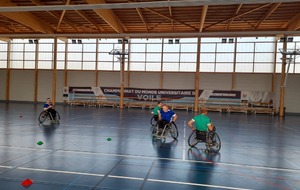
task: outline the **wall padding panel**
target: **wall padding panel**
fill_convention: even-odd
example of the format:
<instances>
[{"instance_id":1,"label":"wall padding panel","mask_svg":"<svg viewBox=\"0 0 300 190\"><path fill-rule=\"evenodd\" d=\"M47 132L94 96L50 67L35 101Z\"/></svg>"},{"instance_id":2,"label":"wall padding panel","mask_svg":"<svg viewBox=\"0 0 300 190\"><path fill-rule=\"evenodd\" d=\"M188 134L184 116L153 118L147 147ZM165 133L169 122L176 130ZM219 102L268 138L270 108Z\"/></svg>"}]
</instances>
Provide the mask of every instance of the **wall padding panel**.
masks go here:
<instances>
[{"instance_id":1,"label":"wall padding panel","mask_svg":"<svg viewBox=\"0 0 300 190\"><path fill-rule=\"evenodd\" d=\"M293 113L300 113L300 75L295 75L289 74L288 77L285 89L285 102L286 112Z\"/></svg>"},{"instance_id":2,"label":"wall padding panel","mask_svg":"<svg viewBox=\"0 0 300 190\"><path fill-rule=\"evenodd\" d=\"M96 75L95 71L68 71L68 86L95 86L96 76Z\"/></svg>"},{"instance_id":3,"label":"wall padding panel","mask_svg":"<svg viewBox=\"0 0 300 190\"><path fill-rule=\"evenodd\" d=\"M199 89L216 90L231 90L232 82L232 75L230 74L214 74L204 73L200 73Z\"/></svg>"},{"instance_id":4,"label":"wall padding panel","mask_svg":"<svg viewBox=\"0 0 300 190\"><path fill-rule=\"evenodd\" d=\"M195 89L195 73L164 73L163 76L163 89Z\"/></svg>"},{"instance_id":5,"label":"wall padding panel","mask_svg":"<svg viewBox=\"0 0 300 190\"><path fill-rule=\"evenodd\" d=\"M155 72L147 72L149 73L143 72L131 72L130 75L130 87L135 88L144 88L155 89L159 89L160 87L160 73Z\"/></svg>"},{"instance_id":6,"label":"wall padding panel","mask_svg":"<svg viewBox=\"0 0 300 190\"><path fill-rule=\"evenodd\" d=\"M120 72L101 72L103 71L99 72L98 77L98 82L99 86L104 87L120 87ZM125 73L125 77L124 79L126 82L126 77L127 73Z\"/></svg>"},{"instance_id":7,"label":"wall padding panel","mask_svg":"<svg viewBox=\"0 0 300 190\"><path fill-rule=\"evenodd\" d=\"M25 101L33 101L34 99L34 70L11 70L10 81L10 100Z\"/></svg>"},{"instance_id":8,"label":"wall padding panel","mask_svg":"<svg viewBox=\"0 0 300 190\"><path fill-rule=\"evenodd\" d=\"M63 102L63 96L64 80L64 71L57 71L56 84L56 102Z\"/></svg>"},{"instance_id":9,"label":"wall padding panel","mask_svg":"<svg viewBox=\"0 0 300 190\"><path fill-rule=\"evenodd\" d=\"M38 90L37 101L41 102L45 102L47 97L52 98L52 78L53 72L48 70L39 70L38 73Z\"/></svg>"},{"instance_id":10,"label":"wall padding panel","mask_svg":"<svg viewBox=\"0 0 300 190\"><path fill-rule=\"evenodd\" d=\"M272 89L272 74L237 74L236 77L236 90L240 90L259 91L271 91Z\"/></svg>"},{"instance_id":11,"label":"wall padding panel","mask_svg":"<svg viewBox=\"0 0 300 190\"><path fill-rule=\"evenodd\" d=\"M5 100L6 96L6 70L0 70L0 100Z\"/></svg>"}]
</instances>

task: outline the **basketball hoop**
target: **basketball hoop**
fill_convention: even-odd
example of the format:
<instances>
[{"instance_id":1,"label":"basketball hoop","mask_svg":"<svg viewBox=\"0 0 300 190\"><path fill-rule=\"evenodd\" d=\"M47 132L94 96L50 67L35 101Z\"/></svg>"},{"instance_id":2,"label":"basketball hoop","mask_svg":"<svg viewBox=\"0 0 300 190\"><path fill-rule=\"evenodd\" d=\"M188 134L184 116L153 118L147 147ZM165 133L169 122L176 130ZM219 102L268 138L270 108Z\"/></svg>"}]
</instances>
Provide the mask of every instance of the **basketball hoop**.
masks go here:
<instances>
[{"instance_id":1,"label":"basketball hoop","mask_svg":"<svg viewBox=\"0 0 300 190\"><path fill-rule=\"evenodd\" d=\"M282 87L286 87L287 79L290 67L291 62L292 63L295 63L296 56L299 56L300 54L300 49L295 49L297 48L291 49L284 49L280 48L279 50L283 56L284 54L285 56L286 57L280 59L286 62L285 63L289 66L287 66L287 69L285 77L284 86ZM290 57L287 57L288 56Z\"/></svg>"},{"instance_id":2,"label":"basketball hoop","mask_svg":"<svg viewBox=\"0 0 300 190\"><path fill-rule=\"evenodd\" d=\"M293 56L294 54L294 56L299 55L300 55L300 49L287 49L285 50L281 48L278 50L282 53L280 54Z\"/></svg>"},{"instance_id":3,"label":"basketball hoop","mask_svg":"<svg viewBox=\"0 0 300 190\"><path fill-rule=\"evenodd\" d=\"M109 55L113 55L121 62L123 55L125 60L126 59L128 58L126 57L124 57L128 55L128 49L125 49L123 53L122 49L118 48L116 49L112 49L109 53Z\"/></svg>"}]
</instances>

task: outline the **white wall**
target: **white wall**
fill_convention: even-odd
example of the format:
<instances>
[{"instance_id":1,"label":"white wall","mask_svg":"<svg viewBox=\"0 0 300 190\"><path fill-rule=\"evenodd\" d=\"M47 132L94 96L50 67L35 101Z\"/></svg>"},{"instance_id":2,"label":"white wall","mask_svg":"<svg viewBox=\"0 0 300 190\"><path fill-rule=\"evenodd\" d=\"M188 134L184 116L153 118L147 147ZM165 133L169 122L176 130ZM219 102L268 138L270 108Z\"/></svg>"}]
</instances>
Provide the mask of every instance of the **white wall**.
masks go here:
<instances>
[{"instance_id":1,"label":"white wall","mask_svg":"<svg viewBox=\"0 0 300 190\"><path fill-rule=\"evenodd\" d=\"M6 94L6 70L0 70L0 100L5 100Z\"/></svg>"},{"instance_id":2,"label":"white wall","mask_svg":"<svg viewBox=\"0 0 300 190\"><path fill-rule=\"evenodd\" d=\"M98 82L99 86L104 87L120 87L120 72L99 72L98 77ZM126 81L127 75L126 73L125 76L124 80Z\"/></svg>"},{"instance_id":3,"label":"white wall","mask_svg":"<svg viewBox=\"0 0 300 190\"><path fill-rule=\"evenodd\" d=\"M68 71L68 86L95 86L96 81L95 76L96 76L96 72L94 71Z\"/></svg>"},{"instance_id":4,"label":"white wall","mask_svg":"<svg viewBox=\"0 0 300 190\"><path fill-rule=\"evenodd\" d=\"M286 112L295 113L300 113L300 75L293 75L289 74L288 77L285 89L285 102Z\"/></svg>"},{"instance_id":5,"label":"white wall","mask_svg":"<svg viewBox=\"0 0 300 190\"><path fill-rule=\"evenodd\" d=\"M195 89L195 73L164 73L163 76L163 89Z\"/></svg>"},{"instance_id":6,"label":"white wall","mask_svg":"<svg viewBox=\"0 0 300 190\"><path fill-rule=\"evenodd\" d=\"M204 73L200 73L199 85L199 89L205 89L210 90L214 89L221 90L231 90L232 82L232 74L214 74Z\"/></svg>"},{"instance_id":7,"label":"white wall","mask_svg":"<svg viewBox=\"0 0 300 190\"><path fill-rule=\"evenodd\" d=\"M45 102L47 97L52 98L52 77L53 73L52 71L44 70L39 70L38 73L38 88L37 101L41 102Z\"/></svg>"},{"instance_id":8,"label":"white wall","mask_svg":"<svg viewBox=\"0 0 300 190\"><path fill-rule=\"evenodd\" d=\"M34 70L11 70L10 73L10 100L25 101L34 101Z\"/></svg>"},{"instance_id":9,"label":"white wall","mask_svg":"<svg viewBox=\"0 0 300 190\"><path fill-rule=\"evenodd\" d=\"M274 97L275 95L274 107L275 107L277 111L279 111L279 107L280 103L279 104L280 98L280 92L281 80L281 76L280 74L276 74L275 81L275 88L274 95L275 93Z\"/></svg>"},{"instance_id":10,"label":"white wall","mask_svg":"<svg viewBox=\"0 0 300 190\"><path fill-rule=\"evenodd\" d=\"M130 75L130 87L135 88L151 88L156 89L160 88L160 73L156 72L131 72Z\"/></svg>"},{"instance_id":11,"label":"white wall","mask_svg":"<svg viewBox=\"0 0 300 190\"><path fill-rule=\"evenodd\" d=\"M11 70L10 87L10 100L25 101L33 101L34 97L34 70ZM236 90L270 91L272 82L272 74L236 74ZM290 74L288 77L287 85L285 89L285 102L286 112L293 113L300 113L300 75L294 75ZM199 89L208 89L231 90L232 74L222 74L200 73ZM163 88L168 89L194 89L194 85L195 73L164 73L163 80ZM131 72L130 75L131 82L129 87L144 88L159 88L160 74L159 72L148 73L142 72ZM68 71L68 86L95 86L95 71L86 71L82 72L78 71ZM45 97L52 97L52 71L39 70L38 79L38 101L45 101ZM120 87L120 72L106 72L100 71L98 77L98 82L99 86L108 87ZM56 102L63 102L64 72L62 71L58 71L56 81ZM6 78L6 70L0 70L0 100L5 100ZM281 75L277 73L275 84L275 100L276 108L279 108L280 88L280 83ZM125 74L125 82L126 78L127 74Z\"/></svg>"},{"instance_id":12,"label":"white wall","mask_svg":"<svg viewBox=\"0 0 300 190\"><path fill-rule=\"evenodd\" d=\"M271 91L272 89L272 74L236 74L236 90L240 90L259 91Z\"/></svg>"},{"instance_id":13,"label":"white wall","mask_svg":"<svg viewBox=\"0 0 300 190\"><path fill-rule=\"evenodd\" d=\"M63 96L64 80L64 71L59 71L57 72L56 85L56 101L59 102L63 102Z\"/></svg>"}]
</instances>

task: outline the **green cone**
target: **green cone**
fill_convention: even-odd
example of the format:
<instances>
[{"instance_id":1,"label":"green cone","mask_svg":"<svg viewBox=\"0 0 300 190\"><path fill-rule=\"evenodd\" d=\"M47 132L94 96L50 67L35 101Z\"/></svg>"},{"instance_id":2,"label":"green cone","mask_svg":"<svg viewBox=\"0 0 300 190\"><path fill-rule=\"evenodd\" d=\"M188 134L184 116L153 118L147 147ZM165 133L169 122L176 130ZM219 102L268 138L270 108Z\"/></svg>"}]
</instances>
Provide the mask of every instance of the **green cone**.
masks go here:
<instances>
[{"instance_id":1,"label":"green cone","mask_svg":"<svg viewBox=\"0 0 300 190\"><path fill-rule=\"evenodd\" d=\"M36 143L39 145L42 145L43 143L44 142L40 141Z\"/></svg>"}]
</instances>

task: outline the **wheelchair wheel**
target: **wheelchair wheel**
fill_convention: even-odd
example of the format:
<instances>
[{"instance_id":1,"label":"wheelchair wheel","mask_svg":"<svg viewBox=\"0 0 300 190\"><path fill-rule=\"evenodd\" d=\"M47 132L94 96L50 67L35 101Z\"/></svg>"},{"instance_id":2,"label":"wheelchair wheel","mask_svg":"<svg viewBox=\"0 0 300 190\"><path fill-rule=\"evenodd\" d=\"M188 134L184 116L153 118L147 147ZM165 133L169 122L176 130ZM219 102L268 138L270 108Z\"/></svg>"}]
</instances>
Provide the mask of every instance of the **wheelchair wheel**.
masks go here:
<instances>
[{"instance_id":1,"label":"wheelchair wheel","mask_svg":"<svg viewBox=\"0 0 300 190\"><path fill-rule=\"evenodd\" d=\"M155 121L155 116L153 115L150 120L150 123L153 128L157 123L156 119Z\"/></svg>"},{"instance_id":2,"label":"wheelchair wheel","mask_svg":"<svg viewBox=\"0 0 300 190\"><path fill-rule=\"evenodd\" d=\"M56 110L56 119L55 119L58 123L60 120L60 116L58 112Z\"/></svg>"},{"instance_id":3,"label":"wheelchair wheel","mask_svg":"<svg viewBox=\"0 0 300 190\"><path fill-rule=\"evenodd\" d=\"M197 138L197 136L196 131L193 131L190 135L188 139L188 143L190 147L193 147L197 145L199 141Z\"/></svg>"},{"instance_id":4,"label":"wheelchair wheel","mask_svg":"<svg viewBox=\"0 0 300 190\"><path fill-rule=\"evenodd\" d=\"M46 111L42 111L40 114L38 119L39 123L41 123L42 124L49 116L48 112Z\"/></svg>"},{"instance_id":5,"label":"wheelchair wheel","mask_svg":"<svg viewBox=\"0 0 300 190\"><path fill-rule=\"evenodd\" d=\"M152 135L155 135L157 132L158 128L157 124L156 126L153 126L152 131Z\"/></svg>"},{"instance_id":6,"label":"wheelchair wheel","mask_svg":"<svg viewBox=\"0 0 300 190\"><path fill-rule=\"evenodd\" d=\"M178 138L178 129L175 123L173 122L172 122L168 125L170 125L168 131L169 129L169 132L172 138L175 140Z\"/></svg>"},{"instance_id":7,"label":"wheelchair wheel","mask_svg":"<svg viewBox=\"0 0 300 190\"><path fill-rule=\"evenodd\" d=\"M219 135L216 133L211 133L210 135L209 133L210 142L208 144L209 149L211 149L208 151L218 152L219 152L219 151L221 148L221 141Z\"/></svg>"}]
</instances>

